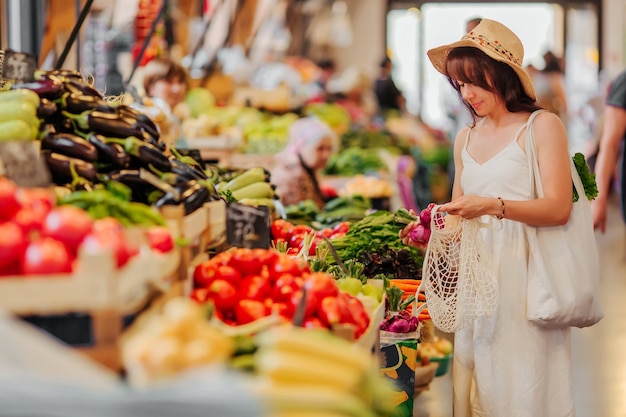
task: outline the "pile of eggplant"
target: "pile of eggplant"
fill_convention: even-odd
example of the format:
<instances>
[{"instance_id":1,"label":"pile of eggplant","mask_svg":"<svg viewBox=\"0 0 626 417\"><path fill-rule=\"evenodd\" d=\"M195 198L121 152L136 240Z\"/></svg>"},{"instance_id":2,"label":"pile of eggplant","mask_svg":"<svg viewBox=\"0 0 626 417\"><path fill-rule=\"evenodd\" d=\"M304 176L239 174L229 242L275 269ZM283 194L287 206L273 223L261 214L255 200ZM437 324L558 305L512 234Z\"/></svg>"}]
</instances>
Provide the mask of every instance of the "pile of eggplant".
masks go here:
<instances>
[{"instance_id":1,"label":"pile of eggplant","mask_svg":"<svg viewBox=\"0 0 626 417\"><path fill-rule=\"evenodd\" d=\"M41 100L37 115L42 121L40 129L41 153L48 166L55 184L73 189L87 189L108 181L115 181L127 185L132 191L132 201L159 206L170 204L184 204L186 213L190 213L208 201L222 199L214 186L216 175L210 177L202 167L189 158L182 157L161 142L159 128L150 117L130 106L110 102L78 72L66 70L38 71L35 82L12 84L11 89L25 88L36 92Z\"/></svg>"}]
</instances>

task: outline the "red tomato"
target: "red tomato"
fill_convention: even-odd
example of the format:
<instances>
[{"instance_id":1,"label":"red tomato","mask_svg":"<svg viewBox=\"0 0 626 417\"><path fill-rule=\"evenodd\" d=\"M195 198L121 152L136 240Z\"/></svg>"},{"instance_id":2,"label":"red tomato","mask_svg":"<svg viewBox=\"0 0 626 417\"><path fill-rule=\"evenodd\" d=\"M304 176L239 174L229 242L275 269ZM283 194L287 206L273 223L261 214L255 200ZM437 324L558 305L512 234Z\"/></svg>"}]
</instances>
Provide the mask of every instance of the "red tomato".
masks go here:
<instances>
[{"instance_id":1,"label":"red tomato","mask_svg":"<svg viewBox=\"0 0 626 417\"><path fill-rule=\"evenodd\" d=\"M238 284L239 286L242 279L242 276L239 271L232 267L227 265L221 265L217 267L216 274L216 279L221 279L227 281L237 288Z\"/></svg>"},{"instance_id":2,"label":"red tomato","mask_svg":"<svg viewBox=\"0 0 626 417\"><path fill-rule=\"evenodd\" d=\"M14 182L5 177L0 177L0 220L8 220L20 209L21 205L17 198L18 187Z\"/></svg>"},{"instance_id":3,"label":"red tomato","mask_svg":"<svg viewBox=\"0 0 626 417\"><path fill-rule=\"evenodd\" d=\"M174 249L174 241L172 235L170 231L167 227L161 226L153 226L146 231L146 235L150 248L158 252L163 253L168 253Z\"/></svg>"},{"instance_id":4,"label":"red tomato","mask_svg":"<svg viewBox=\"0 0 626 417\"><path fill-rule=\"evenodd\" d=\"M18 191L17 197L23 208L31 209L45 217L52 209L55 205L55 197L54 192L47 188L20 188Z\"/></svg>"},{"instance_id":5,"label":"red tomato","mask_svg":"<svg viewBox=\"0 0 626 417\"><path fill-rule=\"evenodd\" d=\"M276 219L271 225L271 235L273 239L283 239L288 241L293 233L294 225L287 221L282 219Z\"/></svg>"},{"instance_id":6,"label":"red tomato","mask_svg":"<svg viewBox=\"0 0 626 417\"><path fill-rule=\"evenodd\" d=\"M304 235L310 233L314 233L314 232L313 228L307 225L298 225L293 228L293 235Z\"/></svg>"},{"instance_id":7,"label":"red tomato","mask_svg":"<svg viewBox=\"0 0 626 417\"><path fill-rule=\"evenodd\" d=\"M199 264L195 267L193 277L194 282L194 286L200 288L204 287L208 287L216 278L217 272L219 265L210 260L211 261L206 261Z\"/></svg>"},{"instance_id":8,"label":"red tomato","mask_svg":"<svg viewBox=\"0 0 626 417\"><path fill-rule=\"evenodd\" d=\"M341 323L348 324L356 324L356 321L350 308L349 303L352 296L345 292L341 292L336 296L339 308L340 317ZM357 300L359 303L360 305L360 300Z\"/></svg>"},{"instance_id":9,"label":"red tomato","mask_svg":"<svg viewBox=\"0 0 626 417\"><path fill-rule=\"evenodd\" d=\"M350 227L350 223L348 222L339 222L333 229L334 233L335 232L333 235L334 238L337 234L344 234L344 235L349 231Z\"/></svg>"},{"instance_id":10,"label":"red tomato","mask_svg":"<svg viewBox=\"0 0 626 417\"><path fill-rule=\"evenodd\" d=\"M324 236L328 238L332 237L334 235L335 231L331 228L324 228L318 232L318 236Z\"/></svg>"},{"instance_id":11,"label":"red tomato","mask_svg":"<svg viewBox=\"0 0 626 417\"><path fill-rule=\"evenodd\" d=\"M12 269L15 265L23 255L26 245L26 240L25 235L20 227L16 224L12 222L4 222L0 224L0 270L8 269Z\"/></svg>"},{"instance_id":12,"label":"red tomato","mask_svg":"<svg viewBox=\"0 0 626 417\"><path fill-rule=\"evenodd\" d=\"M93 225L92 232L87 235L82 242L81 249L87 253L97 253L108 250L112 252L115 258L117 267L121 268L134 256L138 254L138 248L133 244L127 241L121 223L117 220L113 218L105 218L94 221Z\"/></svg>"},{"instance_id":13,"label":"red tomato","mask_svg":"<svg viewBox=\"0 0 626 417\"><path fill-rule=\"evenodd\" d=\"M302 234L293 234L289 242L289 246L290 248L294 248L299 250L302 249L304 242L305 236Z\"/></svg>"},{"instance_id":14,"label":"red tomato","mask_svg":"<svg viewBox=\"0 0 626 417\"><path fill-rule=\"evenodd\" d=\"M61 242L49 237L44 237L30 243L26 248L22 264L22 270L24 274L41 274L68 273L72 273L72 263L74 259L65 245Z\"/></svg>"},{"instance_id":15,"label":"red tomato","mask_svg":"<svg viewBox=\"0 0 626 417\"><path fill-rule=\"evenodd\" d=\"M22 207L13 217L12 222L18 225L27 237L31 232L35 232L41 230L46 214L42 212L37 211L31 208Z\"/></svg>"},{"instance_id":16,"label":"red tomato","mask_svg":"<svg viewBox=\"0 0 626 417\"><path fill-rule=\"evenodd\" d=\"M317 315L322 322L329 327L332 327L333 325L341 323L341 311L338 298L330 296L331 297L326 297L321 300Z\"/></svg>"},{"instance_id":17,"label":"red tomato","mask_svg":"<svg viewBox=\"0 0 626 417\"><path fill-rule=\"evenodd\" d=\"M304 328L313 329L318 329L322 328L324 329L328 329L328 326L322 322L319 318L315 317L309 317L304 320L303 325Z\"/></svg>"},{"instance_id":18,"label":"red tomato","mask_svg":"<svg viewBox=\"0 0 626 417\"><path fill-rule=\"evenodd\" d=\"M308 263L305 262L301 263L295 259L286 254L278 254L278 257L275 262L268 267L269 276L272 281L276 281L281 276L286 273L291 274L295 276L301 276L305 273L308 273L309 271Z\"/></svg>"},{"instance_id":19,"label":"red tomato","mask_svg":"<svg viewBox=\"0 0 626 417\"><path fill-rule=\"evenodd\" d=\"M193 300L201 304L203 304L208 300L209 296L209 292L208 288L196 288L191 292L190 297Z\"/></svg>"},{"instance_id":20,"label":"red tomato","mask_svg":"<svg viewBox=\"0 0 626 417\"><path fill-rule=\"evenodd\" d=\"M252 249L252 253L264 266L269 265L275 262L278 258L278 252L272 249L262 249L258 248L256 249Z\"/></svg>"},{"instance_id":21,"label":"red tomato","mask_svg":"<svg viewBox=\"0 0 626 417\"><path fill-rule=\"evenodd\" d=\"M252 249L241 248L234 251L230 260L229 265L236 269L240 272L242 276L255 275L260 273L263 265L261 261L255 255Z\"/></svg>"},{"instance_id":22,"label":"red tomato","mask_svg":"<svg viewBox=\"0 0 626 417\"><path fill-rule=\"evenodd\" d=\"M314 317L316 314L319 304L319 303L309 297L307 292L307 297L305 301L304 314L304 318ZM295 312L297 312L300 305L300 302L302 298L303 292L302 290L297 290L299 291L294 292L292 298L290 300Z\"/></svg>"},{"instance_id":23,"label":"red tomato","mask_svg":"<svg viewBox=\"0 0 626 417\"><path fill-rule=\"evenodd\" d=\"M348 302L348 307L354 319L354 321L357 326L355 337L357 338L363 334L367 329L370 323L370 318L362 303L359 299L348 294L349 297Z\"/></svg>"},{"instance_id":24,"label":"red tomato","mask_svg":"<svg viewBox=\"0 0 626 417\"><path fill-rule=\"evenodd\" d=\"M235 308L235 312L236 316L237 324L241 325L249 323L257 320L268 315L267 309L263 301L254 300L246 299L241 299L237 304Z\"/></svg>"},{"instance_id":25,"label":"red tomato","mask_svg":"<svg viewBox=\"0 0 626 417\"><path fill-rule=\"evenodd\" d=\"M287 302L291 300L295 292L301 290L303 285L303 279L300 277L296 277L290 273L285 273L278 278L275 282L271 294L272 299L276 302Z\"/></svg>"},{"instance_id":26,"label":"red tomato","mask_svg":"<svg viewBox=\"0 0 626 417\"><path fill-rule=\"evenodd\" d=\"M270 308L272 314L276 314L290 320L292 319L295 311L293 304L286 302L273 302Z\"/></svg>"},{"instance_id":27,"label":"red tomato","mask_svg":"<svg viewBox=\"0 0 626 417\"><path fill-rule=\"evenodd\" d=\"M217 254L210 259L210 260L213 264L222 265L228 265L232 256L232 251L225 251Z\"/></svg>"},{"instance_id":28,"label":"red tomato","mask_svg":"<svg viewBox=\"0 0 626 417\"><path fill-rule=\"evenodd\" d=\"M213 301L218 310L223 311L234 308L237 303L238 297L237 289L230 283L224 280L217 279L212 282L208 288L208 299Z\"/></svg>"},{"instance_id":29,"label":"red tomato","mask_svg":"<svg viewBox=\"0 0 626 417\"><path fill-rule=\"evenodd\" d=\"M339 291L334 278L331 276L325 273L316 272L311 274L305 278L304 285L307 291L307 295L317 306L325 297L335 297L338 295Z\"/></svg>"},{"instance_id":30,"label":"red tomato","mask_svg":"<svg viewBox=\"0 0 626 417\"><path fill-rule=\"evenodd\" d=\"M77 207L71 206L61 206L53 208L45 219L41 231L42 236L51 237L65 244L72 253L76 253L84 238L91 232L94 222L86 211Z\"/></svg>"},{"instance_id":31,"label":"red tomato","mask_svg":"<svg viewBox=\"0 0 626 417\"><path fill-rule=\"evenodd\" d=\"M244 278L241 282L239 289L239 293L241 294L241 298L247 299L258 300L264 300L269 297L272 289L270 281L266 278L258 275L251 275Z\"/></svg>"}]
</instances>

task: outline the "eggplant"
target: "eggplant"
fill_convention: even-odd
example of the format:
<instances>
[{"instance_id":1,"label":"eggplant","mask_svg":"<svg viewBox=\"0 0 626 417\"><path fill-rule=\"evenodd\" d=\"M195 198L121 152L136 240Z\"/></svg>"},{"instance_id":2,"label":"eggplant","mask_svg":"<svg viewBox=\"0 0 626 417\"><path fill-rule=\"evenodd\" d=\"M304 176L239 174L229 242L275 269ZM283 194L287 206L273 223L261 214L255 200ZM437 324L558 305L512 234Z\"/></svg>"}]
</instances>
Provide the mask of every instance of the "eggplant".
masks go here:
<instances>
[{"instance_id":1,"label":"eggplant","mask_svg":"<svg viewBox=\"0 0 626 417\"><path fill-rule=\"evenodd\" d=\"M98 97L86 95L76 95L72 93L65 95L63 99L64 109L65 110L73 114L79 114L89 110L94 110L106 113L115 113L116 109L104 100Z\"/></svg>"},{"instance_id":2,"label":"eggplant","mask_svg":"<svg viewBox=\"0 0 626 417\"><path fill-rule=\"evenodd\" d=\"M98 151L98 161L104 163L109 164L116 169L124 168L127 167L130 162L130 157L125 150L123 146L118 143L107 143L107 138L91 132L87 138L88 142L92 144Z\"/></svg>"},{"instance_id":3,"label":"eggplant","mask_svg":"<svg viewBox=\"0 0 626 417\"><path fill-rule=\"evenodd\" d=\"M55 100L59 98L63 92L63 86L60 82L50 79L44 79L35 81L31 82L11 84L11 89L28 89L33 91L37 93L40 98L45 98L51 100Z\"/></svg>"},{"instance_id":4,"label":"eggplant","mask_svg":"<svg viewBox=\"0 0 626 417\"><path fill-rule=\"evenodd\" d=\"M106 175L106 179L126 185L132 190L132 200L136 202L148 203L148 195L153 192L159 189L142 178L139 170L131 169L121 169L123 170L113 171Z\"/></svg>"},{"instance_id":5,"label":"eggplant","mask_svg":"<svg viewBox=\"0 0 626 417\"><path fill-rule=\"evenodd\" d=\"M69 133L45 134L41 141L41 148L70 157L77 158L89 162L95 162L98 158L98 151L94 145L87 140L77 135Z\"/></svg>"},{"instance_id":6,"label":"eggplant","mask_svg":"<svg viewBox=\"0 0 626 417\"><path fill-rule=\"evenodd\" d=\"M77 176L92 182L97 181L97 173L94 164L77 158L74 158L47 150L43 150L42 154L54 181L57 185L62 185L70 183L75 179L72 174L72 166Z\"/></svg>"},{"instance_id":7,"label":"eggplant","mask_svg":"<svg viewBox=\"0 0 626 417\"><path fill-rule=\"evenodd\" d=\"M37 109L37 117L41 119L47 119L55 115L57 111L57 107L56 103L44 98L42 98L39 105Z\"/></svg>"},{"instance_id":8,"label":"eggplant","mask_svg":"<svg viewBox=\"0 0 626 417\"><path fill-rule=\"evenodd\" d=\"M158 200L155 204L156 207L161 207L165 205L176 205L182 203L185 210L185 216L199 209L205 203L209 201L210 193L207 187L194 180L174 187L180 192L180 200L177 201L171 193L167 193Z\"/></svg>"},{"instance_id":9,"label":"eggplant","mask_svg":"<svg viewBox=\"0 0 626 417\"><path fill-rule=\"evenodd\" d=\"M118 108L118 112L121 116L126 117L134 118L139 125L151 136L158 140L160 139L160 130L154 120L144 113L125 105L120 105Z\"/></svg>"},{"instance_id":10,"label":"eggplant","mask_svg":"<svg viewBox=\"0 0 626 417\"><path fill-rule=\"evenodd\" d=\"M143 130L137 125L132 124L125 120L120 118L118 114L114 113L107 113L95 110L81 113L80 118L86 113L86 124L89 130L110 137L124 138L132 136L140 138L143 137ZM84 120L78 123L80 124L84 124Z\"/></svg>"},{"instance_id":11,"label":"eggplant","mask_svg":"<svg viewBox=\"0 0 626 417\"><path fill-rule=\"evenodd\" d=\"M173 157L170 157L171 171L179 175L189 177L189 179L197 179L204 180L208 179L208 175L202 170L193 166L187 164Z\"/></svg>"},{"instance_id":12,"label":"eggplant","mask_svg":"<svg viewBox=\"0 0 626 417\"><path fill-rule=\"evenodd\" d=\"M65 88L70 91L80 95L84 95L96 97L103 99L104 95L98 90L90 84L82 80L78 80L73 78L70 78L65 81Z\"/></svg>"},{"instance_id":13,"label":"eggplant","mask_svg":"<svg viewBox=\"0 0 626 417\"><path fill-rule=\"evenodd\" d=\"M75 70L63 69L57 69L53 70L46 71L43 75L44 77L57 80L61 82L64 82L70 79L74 79L78 81L82 81L83 77L81 73Z\"/></svg>"},{"instance_id":14,"label":"eggplant","mask_svg":"<svg viewBox=\"0 0 626 417\"><path fill-rule=\"evenodd\" d=\"M131 158L137 161L143 166L149 168L153 168L157 171L162 172L171 172L171 164L169 158L158 148L135 137L130 136L125 139L108 138L106 143L118 143L124 146L124 148Z\"/></svg>"}]
</instances>

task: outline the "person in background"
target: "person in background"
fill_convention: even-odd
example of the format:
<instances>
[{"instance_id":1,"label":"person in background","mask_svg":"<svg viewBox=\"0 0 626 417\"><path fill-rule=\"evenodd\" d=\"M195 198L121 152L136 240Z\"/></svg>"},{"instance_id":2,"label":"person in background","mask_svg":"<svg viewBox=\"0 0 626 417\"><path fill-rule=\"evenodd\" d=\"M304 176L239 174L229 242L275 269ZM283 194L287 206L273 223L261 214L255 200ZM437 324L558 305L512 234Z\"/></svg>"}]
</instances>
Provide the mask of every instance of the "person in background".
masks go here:
<instances>
[{"instance_id":1,"label":"person in background","mask_svg":"<svg viewBox=\"0 0 626 417\"><path fill-rule=\"evenodd\" d=\"M319 182L319 173L326 165L330 157L338 149L338 140L335 133L322 121L314 117L307 117L296 120L290 127L288 142L284 150L275 156L275 164L271 171L271 181L277 188L277 192L283 205L293 205L305 200L313 200L319 208L323 207L326 201L325 197L322 193Z\"/></svg>"},{"instance_id":2,"label":"person in background","mask_svg":"<svg viewBox=\"0 0 626 417\"><path fill-rule=\"evenodd\" d=\"M525 224L540 227L563 225L568 221L572 206L572 183L567 136L564 125L557 116L540 108L536 103L536 96L531 79L522 66L524 48L518 37L507 26L489 19L483 19L479 25L456 42L428 50L428 56L436 70L444 74L466 104L474 122L458 131L454 143L455 176L451 201L440 206L438 210L467 219L481 218L484 222L497 223L496 227L482 229L481 234L493 264L498 286L499 303L493 315L478 317L454 334L455 358L453 362L453 405L455 417L546 416L571 417L575 416L572 377L570 327L551 329L538 326L527 319L527 299L529 243L525 230ZM534 136L545 197L533 199L525 146L525 135L531 114L535 117L533 124ZM405 244L413 244L409 234L414 225L409 225L399 234Z\"/></svg>"},{"instance_id":3,"label":"person in background","mask_svg":"<svg viewBox=\"0 0 626 417\"><path fill-rule=\"evenodd\" d=\"M544 63L544 67L540 70L534 70L531 74L537 95L538 104L542 107L558 115L565 124L567 124L567 114L568 110L564 74L560 60L552 51L548 51L543 55Z\"/></svg>"},{"instance_id":4,"label":"person in background","mask_svg":"<svg viewBox=\"0 0 626 417\"><path fill-rule=\"evenodd\" d=\"M330 79L335 75L336 67L334 62L329 59L318 61L317 65L320 70L320 75L316 81L316 83L324 93L326 95L328 95L327 90L327 84Z\"/></svg>"},{"instance_id":5,"label":"person in background","mask_svg":"<svg viewBox=\"0 0 626 417\"><path fill-rule=\"evenodd\" d=\"M614 178L618 178L618 193L623 220L626 222L626 193L624 182L626 175L626 148L625 144L626 136L626 70L624 70L610 84L604 107L604 119L595 166L595 172L598 191L598 197L592 201L592 210L594 227L604 233L606 229L607 207L608 198L611 193Z\"/></svg>"},{"instance_id":6,"label":"person in background","mask_svg":"<svg viewBox=\"0 0 626 417\"><path fill-rule=\"evenodd\" d=\"M395 111L401 113L405 113L405 99L402 93L396 85L392 77L392 61L386 55L380 63L380 70L377 79L375 80L374 89L380 112L384 114L388 113L390 111Z\"/></svg>"},{"instance_id":7,"label":"person in background","mask_svg":"<svg viewBox=\"0 0 626 417\"><path fill-rule=\"evenodd\" d=\"M148 63L144 68L143 73L143 83L145 92L148 97L162 100L172 110L180 103L184 100L189 84L188 75L186 69L181 65L173 60L168 58L155 58Z\"/></svg>"},{"instance_id":8,"label":"person in background","mask_svg":"<svg viewBox=\"0 0 626 417\"><path fill-rule=\"evenodd\" d=\"M162 133L163 139L167 144L181 138L182 133L180 116L176 112L178 105L183 102L189 87L188 73L184 67L170 58L155 58L147 63L143 69L143 85L145 93L150 99L152 105L162 112L164 117L155 117L159 122ZM155 113L154 109L150 109L148 105L148 113Z\"/></svg>"}]
</instances>

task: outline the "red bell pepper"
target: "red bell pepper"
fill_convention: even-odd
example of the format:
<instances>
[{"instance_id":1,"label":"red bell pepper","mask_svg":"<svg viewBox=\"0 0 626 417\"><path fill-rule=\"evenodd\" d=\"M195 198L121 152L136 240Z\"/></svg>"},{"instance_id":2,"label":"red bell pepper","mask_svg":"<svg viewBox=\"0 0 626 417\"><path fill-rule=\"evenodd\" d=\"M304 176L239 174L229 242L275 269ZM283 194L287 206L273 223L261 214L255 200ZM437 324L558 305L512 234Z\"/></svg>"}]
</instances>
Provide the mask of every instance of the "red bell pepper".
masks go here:
<instances>
[{"instance_id":1,"label":"red bell pepper","mask_svg":"<svg viewBox=\"0 0 626 417\"><path fill-rule=\"evenodd\" d=\"M263 301L245 299L241 299L237 304L235 308L235 312L236 316L237 324L241 325L249 323L257 320L268 315L268 311Z\"/></svg>"}]
</instances>

